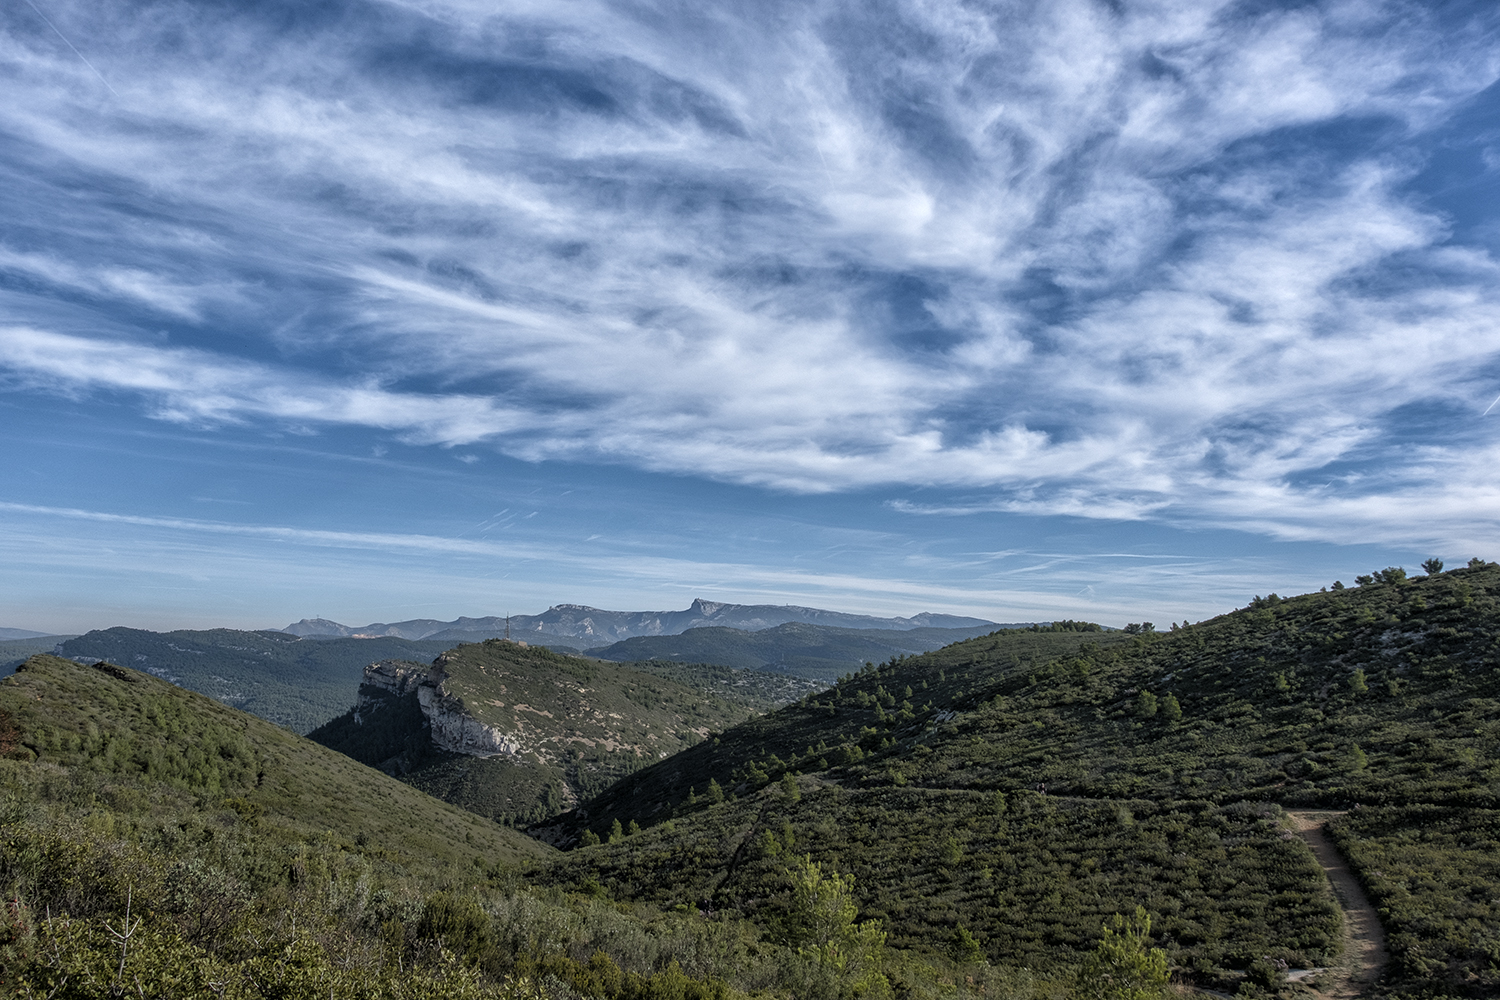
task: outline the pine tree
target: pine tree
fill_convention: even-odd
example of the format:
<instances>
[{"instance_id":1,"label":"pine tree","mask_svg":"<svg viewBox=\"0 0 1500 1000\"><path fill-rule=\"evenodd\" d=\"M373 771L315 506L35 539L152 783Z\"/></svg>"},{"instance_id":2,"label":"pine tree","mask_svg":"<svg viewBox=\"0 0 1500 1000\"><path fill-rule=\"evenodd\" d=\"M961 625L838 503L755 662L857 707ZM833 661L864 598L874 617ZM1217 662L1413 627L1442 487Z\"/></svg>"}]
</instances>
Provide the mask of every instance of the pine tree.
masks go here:
<instances>
[{"instance_id":1,"label":"pine tree","mask_svg":"<svg viewBox=\"0 0 1500 1000\"><path fill-rule=\"evenodd\" d=\"M793 873L793 899L787 922L790 943L798 948L799 953L815 960L818 965L844 978L849 995L874 998L889 995L889 982L880 970L886 935L879 920L856 921L857 910L853 897L854 877L824 867L807 856Z\"/></svg>"},{"instance_id":2,"label":"pine tree","mask_svg":"<svg viewBox=\"0 0 1500 1000\"><path fill-rule=\"evenodd\" d=\"M1161 948L1148 948L1151 920L1144 907L1138 906L1130 919L1118 914L1103 926L1103 938L1077 975L1074 995L1081 1000L1158 1000L1167 996L1168 973L1167 956Z\"/></svg>"}]
</instances>

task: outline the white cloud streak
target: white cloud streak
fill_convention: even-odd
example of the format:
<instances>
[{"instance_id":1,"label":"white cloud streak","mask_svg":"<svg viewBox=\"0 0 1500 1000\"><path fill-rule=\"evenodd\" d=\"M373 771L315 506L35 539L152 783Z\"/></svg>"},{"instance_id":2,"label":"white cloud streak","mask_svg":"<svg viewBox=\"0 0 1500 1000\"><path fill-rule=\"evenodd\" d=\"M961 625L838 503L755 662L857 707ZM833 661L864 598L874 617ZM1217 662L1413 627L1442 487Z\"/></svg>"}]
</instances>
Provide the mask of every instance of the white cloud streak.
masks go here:
<instances>
[{"instance_id":1,"label":"white cloud streak","mask_svg":"<svg viewBox=\"0 0 1500 1000\"><path fill-rule=\"evenodd\" d=\"M973 4L912 2L723 6L433 3L364 7L363 31L330 30L309 14L303 30L280 34L252 17L146 4L106 15L89 45L130 109L102 108L84 89L76 62L13 21L0 49L21 96L0 112L15 147L122 190L137 215L100 200L81 207L47 185L1 235L0 360L14 386L137 394L162 418L198 424L253 421L367 426L425 444L489 445L521 458L604 461L795 491L938 487L984 497L902 509L1029 511L1237 526L1289 538L1476 541L1500 526L1491 437L1475 421L1500 376L1500 274L1485 250L1451 243L1451 222L1410 192L1426 137L1498 76L1493 23L1447 24L1422 5L1343 2L1242 15L1233 4ZM1413 445L1400 424L1422 407L1447 415ZM180 324L166 339L111 304L153 311ZM84 8L63 5L63 31L85 26ZM1381 140L1340 137L1365 126Z\"/></svg>"}]
</instances>

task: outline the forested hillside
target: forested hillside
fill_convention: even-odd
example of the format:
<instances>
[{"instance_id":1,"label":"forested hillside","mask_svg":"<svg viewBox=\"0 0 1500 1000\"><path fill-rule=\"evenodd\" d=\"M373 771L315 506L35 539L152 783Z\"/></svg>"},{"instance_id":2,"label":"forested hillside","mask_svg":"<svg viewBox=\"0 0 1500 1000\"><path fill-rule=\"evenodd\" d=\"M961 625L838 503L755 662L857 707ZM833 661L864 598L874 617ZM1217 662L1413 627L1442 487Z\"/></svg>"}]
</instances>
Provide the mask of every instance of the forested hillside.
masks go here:
<instances>
[{"instance_id":1,"label":"forested hillside","mask_svg":"<svg viewBox=\"0 0 1500 1000\"><path fill-rule=\"evenodd\" d=\"M1500 880L1487 862L1500 796L1500 567L1479 564L1412 580L1396 569L1369 576L1359 585L1284 600L1273 594L1210 622L1109 634L1008 631L858 671L825 693L733 730L629 778L565 820L587 843L636 822L645 832L573 854L557 870L576 880L589 870L627 899L696 900L774 919L788 857L807 853L855 873L863 912L884 917L895 941L935 951L968 933L991 962L1042 965L1078 954L1102 916L1142 903L1157 916L1156 933L1184 974L1225 988L1276 978L1255 963L1307 968L1335 960L1336 921L1325 883L1306 848L1276 821L1281 805L1349 810L1335 831L1384 911L1394 957L1393 982L1405 989L1486 995L1500 987Z\"/></svg>"},{"instance_id":2,"label":"forested hillside","mask_svg":"<svg viewBox=\"0 0 1500 1000\"><path fill-rule=\"evenodd\" d=\"M5 968L25 969L38 994L101 996L122 988L120 952L147 982L235 983L236 996L839 997L1111 997L1124 967L1169 969L1178 981L1245 997L1345 990L1342 914L1317 859L1288 823L1285 807L1332 811L1331 833L1379 909L1392 959L1380 990L1399 998L1500 995L1500 567L1481 563L1416 579L1393 569L1312 595L1264 598L1212 621L1109 632L1074 623L996 632L923 655L892 657L756 719L657 676L499 642L464 647L431 679L430 700L494 730L446 729L479 745L520 734L536 761L565 747L661 753L683 724L699 742L631 774L535 832L573 848L559 853L234 710L131 670L38 657L0 686L1 870L13 899ZM117 940L127 907L148 898L139 952ZM400 697L361 715L397 721Z\"/></svg>"}]
</instances>

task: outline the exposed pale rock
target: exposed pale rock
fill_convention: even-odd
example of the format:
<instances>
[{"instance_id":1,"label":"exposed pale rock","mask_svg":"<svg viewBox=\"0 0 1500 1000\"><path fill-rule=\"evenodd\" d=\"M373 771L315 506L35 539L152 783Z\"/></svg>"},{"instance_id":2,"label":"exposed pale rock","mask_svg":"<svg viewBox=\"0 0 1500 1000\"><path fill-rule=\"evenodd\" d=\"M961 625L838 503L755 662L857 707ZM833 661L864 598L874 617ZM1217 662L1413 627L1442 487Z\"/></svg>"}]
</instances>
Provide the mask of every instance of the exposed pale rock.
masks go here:
<instances>
[{"instance_id":1,"label":"exposed pale rock","mask_svg":"<svg viewBox=\"0 0 1500 1000\"><path fill-rule=\"evenodd\" d=\"M417 696L423 713L429 724L433 744L443 750L477 757L518 756L523 751L520 743L514 736L479 721L468 714L461 700L450 696L443 690L442 682L447 677L435 666L429 675L428 682L417 687Z\"/></svg>"},{"instance_id":2,"label":"exposed pale rock","mask_svg":"<svg viewBox=\"0 0 1500 1000\"><path fill-rule=\"evenodd\" d=\"M399 698L416 689L427 677L429 668L417 664L395 660L386 660L370 664L365 667L358 699L354 711L354 721L361 725L369 715L383 707L386 699L373 696L366 688L382 691L391 696Z\"/></svg>"},{"instance_id":3,"label":"exposed pale rock","mask_svg":"<svg viewBox=\"0 0 1500 1000\"><path fill-rule=\"evenodd\" d=\"M449 694L444 687L447 677L444 667L446 656L438 658L431 667L399 661L388 660L370 664L364 670L360 695L354 714L355 723L361 724L388 700L376 691L398 698L415 692L422 712L428 723L433 744L443 750L477 757L518 756L524 751L516 736L476 720L466 711L463 701Z\"/></svg>"}]
</instances>

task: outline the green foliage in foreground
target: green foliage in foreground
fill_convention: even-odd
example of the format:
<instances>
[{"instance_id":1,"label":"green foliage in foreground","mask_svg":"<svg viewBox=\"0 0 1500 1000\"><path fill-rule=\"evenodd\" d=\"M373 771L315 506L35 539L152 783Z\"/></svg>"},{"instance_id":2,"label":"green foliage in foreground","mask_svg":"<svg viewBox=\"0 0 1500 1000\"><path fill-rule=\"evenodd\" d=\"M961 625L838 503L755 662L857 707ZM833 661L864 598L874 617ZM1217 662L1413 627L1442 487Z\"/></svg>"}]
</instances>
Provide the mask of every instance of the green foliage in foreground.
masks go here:
<instances>
[{"instance_id":1,"label":"green foliage in foreground","mask_svg":"<svg viewBox=\"0 0 1500 1000\"><path fill-rule=\"evenodd\" d=\"M1104 935L1095 951L1084 963L1078 974L1074 994L1077 1000L1157 1000L1166 996L1169 977L1167 956L1161 949L1150 947L1151 918L1144 908L1138 906L1130 919L1118 914L1104 925Z\"/></svg>"},{"instance_id":2,"label":"green foliage in foreground","mask_svg":"<svg viewBox=\"0 0 1500 1000\"><path fill-rule=\"evenodd\" d=\"M427 865L425 879L415 879L380 855L326 836L303 838L284 830L217 815L132 779L98 784L95 804L82 810L48 796L57 768L2 761L0 779L10 809L25 808L28 822L7 824L0 834L0 882L6 889L9 919L0 934L0 987L6 995L94 998L128 995L257 998L494 998L498 1000L587 997L639 1000L727 1000L738 993L710 974L686 972L681 962L711 951L724 930L679 918L639 919L596 901L528 893L503 868ZM108 802L122 797L151 808L114 809Z\"/></svg>"},{"instance_id":3,"label":"green foliage in foreground","mask_svg":"<svg viewBox=\"0 0 1500 1000\"><path fill-rule=\"evenodd\" d=\"M523 1000L727 1000L749 994L767 998L876 996L862 984L888 982L910 998L1055 997L1058 991L1029 975L962 969L895 953L869 956L864 966L822 962L730 915L611 903L597 883L576 894L528 888L506 859L520 859L516 835L439 803L261 721L132 671L44 659L0 685L0 881L7 915L0 927L0 995L76 998L209 996L290 1000L375 998ZM295 785L332 799L332 813L286 794ZM360 812L358 794L369 795L373 808ZM194 753L205 746L220 765Z\"/></svg>"},{"instance_id":4,"label":"green foliage in foreground","mask_svg":"<svg viewBox=\"0 0 1500 1000\"><path fill-rule=\"evenodd\" d=\"M961 931L976 941L985 961L1055 971L1082 960L1093 948L1105 919L1144 904L1155 916L1158 941L1174 962L1203 980L1236 989L1240 971L1267 954L1301 969L1329 964L1337 953L1341 919L1326 880L1306 845L1288 832L1275 805L1249 802L1222 808L1200 801L1091 801L1020 792L1003 795L965 791L899 788L844 789L804 777L796 802L778 785L609 843L570 852L537 875L574 887L595 879L616 898L743 913L773 937L789 935L785 924L803 857L853 875L853 896L864 919L879 919L892 947L928 954L956 954Z\"/></svg>"}]
</instances>

